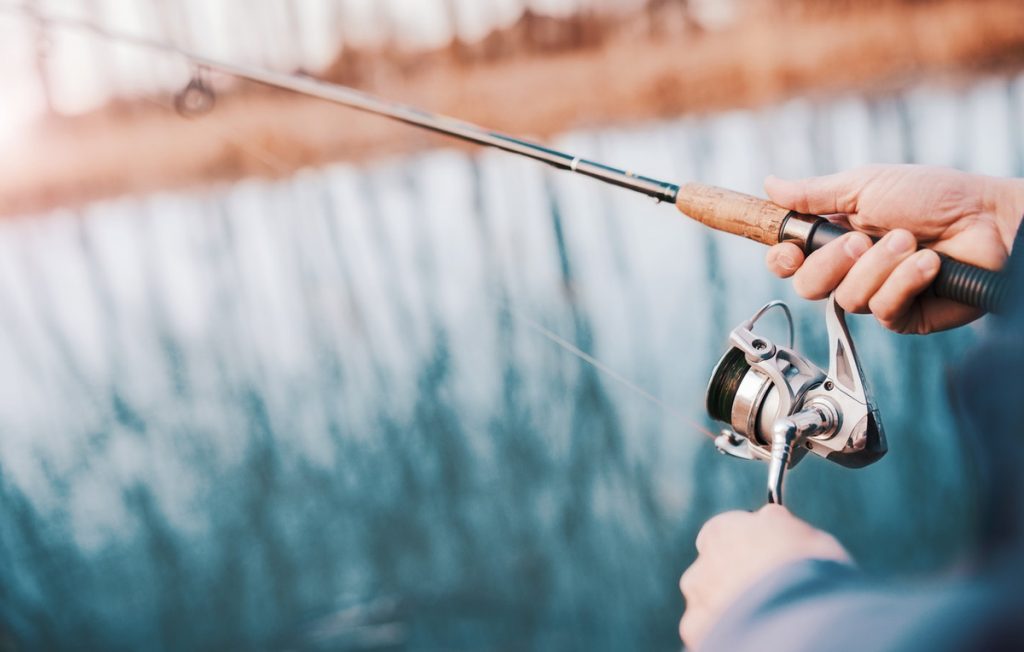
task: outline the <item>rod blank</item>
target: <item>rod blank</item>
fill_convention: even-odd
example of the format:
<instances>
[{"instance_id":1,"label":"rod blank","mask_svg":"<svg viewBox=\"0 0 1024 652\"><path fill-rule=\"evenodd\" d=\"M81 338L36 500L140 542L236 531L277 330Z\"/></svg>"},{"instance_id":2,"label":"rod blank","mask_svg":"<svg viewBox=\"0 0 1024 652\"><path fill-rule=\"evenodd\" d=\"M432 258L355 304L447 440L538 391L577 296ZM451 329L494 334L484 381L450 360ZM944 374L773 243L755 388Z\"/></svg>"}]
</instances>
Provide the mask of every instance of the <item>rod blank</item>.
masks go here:
<instances>
[{"instance_id":1,"label":"rod blank","mask_svg":"<svg viewBox=\"0 0 1024 652\"><path fill-rule=\"evenodd\" d=\"M264 69L225 62L159 41L108 29L89 21L67 17L44 16L25 6L0 3L0 8L18 13L43 24L85 31L106 39L179 56L198 66L269 86L313 97L483 146L494 148L540 161L556 168L584 175L670 203L675 203L678 185L638 175L550 148L453 118L377 97L359 90L297 74L276 72Z\"/></svg>"}]
</instances>

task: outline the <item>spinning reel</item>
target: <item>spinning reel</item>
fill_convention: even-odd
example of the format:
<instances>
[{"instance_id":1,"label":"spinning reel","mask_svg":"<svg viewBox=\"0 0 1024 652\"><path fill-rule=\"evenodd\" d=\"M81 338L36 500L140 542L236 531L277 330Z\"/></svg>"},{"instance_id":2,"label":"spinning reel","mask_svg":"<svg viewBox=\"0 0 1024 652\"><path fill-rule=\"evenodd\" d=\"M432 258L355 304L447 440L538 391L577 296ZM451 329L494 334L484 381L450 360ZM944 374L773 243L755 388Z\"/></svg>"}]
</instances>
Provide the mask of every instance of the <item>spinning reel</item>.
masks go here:
<instances>
[{"instance_id":1,"label":"spinning reel","mask_svg":"<svg viewBox=\"0 0 1024 652\"><path fill-rule=\"evenodd\" d=\"M827 302L826 319L830 353L828 370L824 371L796 351L793 320L788 306L780 301L771 302L731 332L729 338L730 348L715 368L707 390L707 410L714 419L729 425L714 442L720 452L743 459L768 461L768 501L781 505L785 472L799 462L809 451L846 467L859 468L875 462L887 452L887 445L878 412L867 389L842 308L838 307L833 294ZM789 343L787 347L778 346L766 337L753 333L756 323L774 307L783 311L789 323Z\"/></svg>"}]
</instances>

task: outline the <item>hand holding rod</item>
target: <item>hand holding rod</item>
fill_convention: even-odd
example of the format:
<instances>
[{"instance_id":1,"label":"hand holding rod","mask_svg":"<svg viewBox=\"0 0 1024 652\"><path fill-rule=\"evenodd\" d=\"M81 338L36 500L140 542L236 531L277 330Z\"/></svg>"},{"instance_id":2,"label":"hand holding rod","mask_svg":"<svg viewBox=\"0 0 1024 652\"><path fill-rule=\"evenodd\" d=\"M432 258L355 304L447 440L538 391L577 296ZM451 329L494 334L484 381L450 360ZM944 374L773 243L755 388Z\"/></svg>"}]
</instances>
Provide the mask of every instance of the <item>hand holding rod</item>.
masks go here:
<instances>
[{"instance_id":1,"label":"hand holding rod","mask_svg":"<svg viewBox=\"0 0 1024 652\"><path fill-rule=\"evenodd\" d=\"M770 246L789 241L799 245L808 255L850 231L819 216L806 215L785 209L765 200L744 194L698 183L688 183L680 186L675 203L682 213L714 229L738 235ZM934 295L991 312L997 312L1004 301L1008 285L1003 274L958 261L940 253L941 266L938 275L930 288Z\"/></svg>"}]
</instances>

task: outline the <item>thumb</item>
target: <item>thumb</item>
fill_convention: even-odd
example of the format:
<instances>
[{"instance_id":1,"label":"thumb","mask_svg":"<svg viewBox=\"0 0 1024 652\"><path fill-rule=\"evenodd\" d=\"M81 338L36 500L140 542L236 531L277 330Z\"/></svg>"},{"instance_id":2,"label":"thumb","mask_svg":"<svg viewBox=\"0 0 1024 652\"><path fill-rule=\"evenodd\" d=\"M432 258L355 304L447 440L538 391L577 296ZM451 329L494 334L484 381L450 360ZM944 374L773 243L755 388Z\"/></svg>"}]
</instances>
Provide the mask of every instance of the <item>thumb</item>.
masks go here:
<instances>
[{"instance_id":1,"label":"thumb","mask_svg":"<svg viewBox=\"0 0 1024 652\"><path fill-rule=\"evenodd\" d=\"M825 215L856 213L859 193L862 183L855 173L844 172L836 174L799 180L785 180L772 176L768 177L765 182L765 190L772 201L780 206L803 213Z\"/></svg>"}]
</instances>

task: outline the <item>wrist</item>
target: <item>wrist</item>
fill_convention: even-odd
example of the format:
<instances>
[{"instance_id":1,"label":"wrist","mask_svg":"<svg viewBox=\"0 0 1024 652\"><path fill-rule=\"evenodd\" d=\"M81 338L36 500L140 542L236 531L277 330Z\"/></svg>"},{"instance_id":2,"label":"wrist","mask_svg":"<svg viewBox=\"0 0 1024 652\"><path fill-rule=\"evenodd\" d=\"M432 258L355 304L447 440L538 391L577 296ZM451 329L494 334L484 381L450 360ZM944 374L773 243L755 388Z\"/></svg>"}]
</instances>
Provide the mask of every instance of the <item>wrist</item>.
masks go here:
<instances>
[{"instance_id":1,"label":"wrist","mask_svg":"<svg viewBox=\"0 0 1024 652\"><path fill-rule=\"evenodd\" d=\"M990 208L995 216L1000 235L1008 253L1010 252L1024 214L1024 179L1013 178L1009 179L1002 178L998 179L991 179L992 186L989 194L990 200Z\"/></svg>"}]
</instances>

